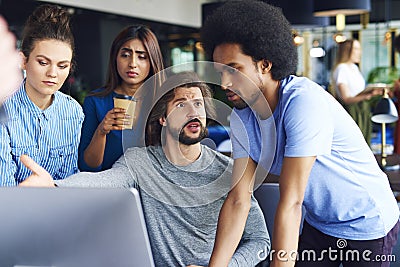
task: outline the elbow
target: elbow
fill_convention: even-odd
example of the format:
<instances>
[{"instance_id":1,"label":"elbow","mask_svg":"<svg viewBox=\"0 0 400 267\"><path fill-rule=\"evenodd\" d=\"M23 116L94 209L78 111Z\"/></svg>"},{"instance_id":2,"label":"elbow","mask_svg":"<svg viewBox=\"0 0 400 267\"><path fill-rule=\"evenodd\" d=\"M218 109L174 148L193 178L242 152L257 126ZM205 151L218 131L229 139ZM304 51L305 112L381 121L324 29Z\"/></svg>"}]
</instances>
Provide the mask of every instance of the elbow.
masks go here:
<instances>
[{"instance_id":1,"label":"elbow","mask_svg":"<svg viewBox=\"0 0 400 267\"><path fill-rule=\"evenodd\" d=\"M287 214L292 214L295 218L299 218L300 219L302 215L302 201L295 201L286 207L288 208L286 210Z\"/></svg>"},{"instance_id":2,"label":"elbow","mask_svg":"<svg viewBox=\"0 0 400 267\"><path fill-rule=\"evenodd\" d=\"M248 214L250 210L251 204L251 194L247 194L243 195L235 194L232 192L231 192L228 194L227 201L232 208L240 213L244 214Z\"/></svg>"},{"instance_id":3,"label":"elbow","mask_svg":"<svg viewBox=\"0 0 400 267\"><path fill-rule=\"evenodd\" d=\"M278 208L286 214L293 214L297 216L301 216L302 210L303 199L298 198L284 199L281 198L278 205Z\"/></svg>"},{"instance_id":4,"label":"elbow","mask_svg":"<svg viewBox=\"0 0 400 267\"><path fill-rule=\"evenodd\" d=\"M102 163L102 161L101 160L97 160L92 157L91 157L85 150L83 159L85 164L90 168L98 168Z\"/></svg>"},{"instance_id":5,"label":"elbow","mask_svg":"<svg viewBox=\"0 0 400 267\"><path fill-rule=\"evenodd\" d=\"M293 209L296 214L300 214L301 216L302 208L302 202L298 201L300 202L295 202L293 205Z\"/></svg>"},{"instance_id":6,"label":"elbow","mask_svg":"<svg viewBox=\"0 0 400 267\"><path fill-rule=\"evenodd\" d=\"M352 102L352 98L348 97L342 97L341 99L343 103L347 105L352 104L353 100Z\"/></svg>"}]
</instances>

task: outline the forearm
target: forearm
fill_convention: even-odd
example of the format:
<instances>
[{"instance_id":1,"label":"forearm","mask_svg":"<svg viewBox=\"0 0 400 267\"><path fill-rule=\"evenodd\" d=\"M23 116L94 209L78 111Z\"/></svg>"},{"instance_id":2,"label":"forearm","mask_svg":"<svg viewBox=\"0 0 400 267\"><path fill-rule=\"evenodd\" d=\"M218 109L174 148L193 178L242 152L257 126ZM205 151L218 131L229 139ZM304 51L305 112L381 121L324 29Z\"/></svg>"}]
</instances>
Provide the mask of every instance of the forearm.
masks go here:
<instances>
[{"instance_id":1,"label":"forearm","mask_svg":"<svg viewBox=\"0 0 400 267\"><path fill-rule=\"evenodd\" d=\"M103 161L104 154L106 143L106 134L101 131L100 128L97 128L93 135L91 141L88 146L84 151L84 160L87 165L92 168L95 168L101 165Z\"/></svg>"},{"instance_id":2,"label":"forearm","mask_svg":"<svg viewBox=\"0 0 400 267\"><path fill-rule=\"evenodd\" d=\"M366 100L370 99L373 96L371 95L373 94L369 93L362 92L354 96L351 95L350 90L347 84L342 83L338 85L339 93L340 93L339 96L343 103L348 105L353 104Z\"/></svg>"},{"instance_id":3,"label":"forearm","mask_svg":"<svg viewBox=\"0 0 400 267\"><path fill-rule=\"evenodd\" d=\"M250 206L250 200L251 194L249 191L248 202L235 199L229 194L222 207L219 218L216 237L214 248L209 264L209 267L213 267L228 266L229 262L237 247L241 238L246 222Z\"/></svg>"},{"instance_id":4,"label":"forearm","mask_svg":"<svg viewBox=\"0 0 400 267\"><path fill-rule=\"evenodd\" d=\"M348 97L342 98L343 102L344 103L348 105L353 104L370 99L370 96L367 94L360 94L353 97Z\"/></svg>"},{"instance_id":5,"label":"forearm","mask_svg":"<svg viewBox=\"0 0 400 267\"><path fill-rule=\"evenodd\" d=\"M253 267L262 261L266 260L268 258L270 250L270 245L269 240L264 237L261 237L257 240L248 240L243 243L243 239L242 241L232 257L231 261L229 263L229 267Z\"/></svg>"},{"instance_id":6,"label":"forearm","mask_svg":"<svg viewBox=\"0 0 400 267\"><path fill-rule=\"evenodd\" d=\"M247 219L246 224L243 235L239 244L239 246L236 250L233 256L229 266L247 267L251 267L256 266L260 262L266 259L269 255L271 249L271 245L269 235L267 229L266 223L263 215L256 201L254 200Z\"/></svg>"},{"instance_id":7,"label":"forearm","mask_svg":"<svg viewBox=\"0 0 400 267\"><path fill-rule=\"evenodd\" d=\"M312 156L313 157L300 157L284 158L280 179L280 198L275 215L273 236L272 239L272 249L271 251L273 260L271 266L272 267L294 267L296 259L299 239L300 225L302 214L302 205L309 175L314 164L316 157Z\"/></svg>"},{"instance_id":8,"label":"forearm","mask_svg":"<svg viewBox=\"0 0 400 267\"><path fill-rule=\"evenodd\" d=\"M273 258L273 262L271 263L271 267L283 267L294 266L297 254L298 244L299 231L301 218L302 207L300 203L285 204L279 203L277 209L274 224L273 240L272 244L271 257Z\"/></svg>"},{"instance_id":9,"label":"forearm","mask_svg":"<svg viewBox=\"0 0 400 267\"><path fill-rule=\"evenodd\" d=\"M66 179L57 181L55 183L60 186L65 187L84 187L121 188L125 188L136 187L136 181L132 173L128 169L126 165L116 162L112 168L105 171L99 172L80 172L71 176Z\"/></svg>"}]
</instances>

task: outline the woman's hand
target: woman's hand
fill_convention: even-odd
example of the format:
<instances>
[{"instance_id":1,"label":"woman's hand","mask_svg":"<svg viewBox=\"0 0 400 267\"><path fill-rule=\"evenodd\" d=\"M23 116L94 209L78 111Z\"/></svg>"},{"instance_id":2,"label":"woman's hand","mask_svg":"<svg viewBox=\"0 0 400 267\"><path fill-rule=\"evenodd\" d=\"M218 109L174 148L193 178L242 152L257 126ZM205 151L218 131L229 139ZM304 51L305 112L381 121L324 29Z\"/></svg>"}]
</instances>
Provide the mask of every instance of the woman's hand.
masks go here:
<instances>
[{"instance_id":1,"label":"woman's hand","mask_svg":"<svg viewBox=\"0 0 400 267\"><path fill-rule=\"evenodd\" d=\"M108 111L106 115L102 121L99 125L97 129L101 135L106 135L112 130L123 130L125 124L129 123L123 119L129 119L131 115L127 115L125 109L118 108L114 108L109 111Z\"/></svg>"},{"instance_id":2,"label":"woman's hand","mask_svg":"<svg viewBox=\"0 0 400 267\"><path fill-rule=\"evenodd\" d=\"M367 93L365 95L365 100L369 100L370 99L374 96L381 95L383 95L383 89L381 88L375 88L373 89Z\"/></svg>"}]
</instances>

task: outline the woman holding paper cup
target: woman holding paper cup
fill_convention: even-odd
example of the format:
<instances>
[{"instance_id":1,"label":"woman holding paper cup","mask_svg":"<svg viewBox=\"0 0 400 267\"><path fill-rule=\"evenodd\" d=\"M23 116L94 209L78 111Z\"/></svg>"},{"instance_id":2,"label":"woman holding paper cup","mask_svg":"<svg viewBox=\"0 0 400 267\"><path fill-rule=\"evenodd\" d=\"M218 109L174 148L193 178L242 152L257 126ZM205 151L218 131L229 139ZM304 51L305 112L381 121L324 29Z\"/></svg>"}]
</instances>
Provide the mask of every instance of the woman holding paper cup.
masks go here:
<instances>
[{"instance_id":1,"label":"woman holding paper cup","mask_svg":"<svg viewBox=\"0 0 400 267\"><path fill-rule=\"evenodd\" d=\"M361 54L361 45L359 41L354 39L350 39L338 44L336 63L333 74L333 81L337 98L344 106L360 128L367 142L370 143L372 129L370 105L368 101L371 97L382 93L382 89L376 88L366 88L366 82L357 64L360 64Z\"/></svg>"},{"instance_id":2,"label":"woman holding paper cup","mask_svg":"<svg viewBox=\"0 0 400 267\"><path fill-rule=\"evenodd\" d=\"M139 109L136 94L138 90L146 80L164 68L161 51L156 37L152 31L147 27L143 25L131 25L122 30L115 38L112 44L109 57L108 74L106 83L103 87L93 91L86 97L83 105L83 109L85 114L79 151L79 168L84 171L98 171L109 169L113 164L123 153L122 130L129 129L133 127L135 117Z\"/></svg>"}]
</instances>

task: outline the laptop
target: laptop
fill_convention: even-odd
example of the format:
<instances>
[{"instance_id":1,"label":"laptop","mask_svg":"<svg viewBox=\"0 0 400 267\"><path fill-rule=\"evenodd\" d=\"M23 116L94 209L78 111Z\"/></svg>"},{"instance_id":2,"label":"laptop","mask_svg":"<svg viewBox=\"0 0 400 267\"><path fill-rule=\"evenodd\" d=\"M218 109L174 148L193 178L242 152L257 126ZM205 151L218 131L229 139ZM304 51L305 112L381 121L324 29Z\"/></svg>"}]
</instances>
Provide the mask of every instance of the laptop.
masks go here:
<instances>
[{"instance_id":1,"label":"laptop","mask_svg":"<svg viewBox=\"0 0 400 267\"><path fill-rule=\"evenodd\" d=\"M136 267L154 267L151 249L138 192L136 189L86 188L0 188L0 266L5 267L106 267Z\"/></svg>"}]
</instances>

